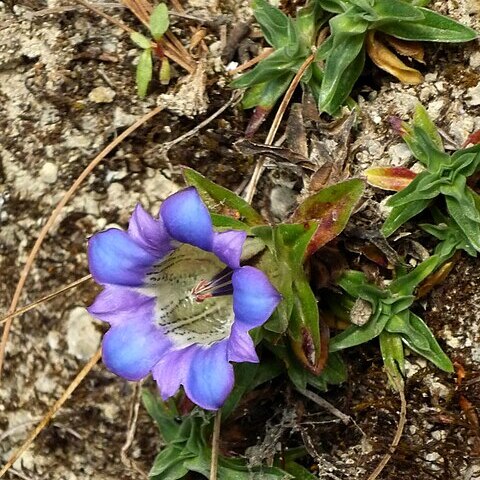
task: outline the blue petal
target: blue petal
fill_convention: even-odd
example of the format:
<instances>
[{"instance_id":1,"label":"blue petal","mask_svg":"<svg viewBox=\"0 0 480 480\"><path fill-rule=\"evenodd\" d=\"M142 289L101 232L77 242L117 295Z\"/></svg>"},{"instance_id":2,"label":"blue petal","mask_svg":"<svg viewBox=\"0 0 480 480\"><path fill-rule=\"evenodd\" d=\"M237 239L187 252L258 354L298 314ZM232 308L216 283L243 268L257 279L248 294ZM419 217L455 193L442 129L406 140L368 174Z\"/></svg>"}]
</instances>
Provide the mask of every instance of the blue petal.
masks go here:
<instances>
[{"instance_id":1,"label":"blue petal","mask_svg":"<svg viewBox=\"0 0 480 480\"><path fill-rule=\"evenodd\" d=\"M155 298L144 295L126 287L111 285L106 285L104 290L96 297L94 302L91 306L87 308L88 312L93 316L112 325L117 324L130 319L136 315L152 311L155 304Z\"/></svg>"},{"instance_id":2,"label":"blue petal","mask_svg":"<svg viewBox=\"0 0 480 480\"><path fill-rule=\"evenodd\" d=\"M242 231L236 231L232 230L219 233L215 233L213 241L213 253L224 263L233 269L240 268L240 259L242 252L243 245L247 236L246 232Z\"/></svg>"},{"instance_id":3,"label":"blue petal","mask_svg":"<svg viewBox=\"0 0 480 480\"><path fill-rule=\"evenodd\" d=\"M191 365L191 361L197 347L194 344L181 350L172 350L163 355L161 360L153 367L152 372L153 377L157 383L162 398L165 400L174 395L179 389L181 384L185 384L189 369Z\"/></svg>"},{"instance_id":4,"label":"blue petal","mask_svg":"<svg viewBox=\"0 0 480 480\"><path fill-rule=\"evenodd\" d=\"M211 251L213 244L213 230L211 218L207 208L202 201L196 189L191 187L174 194L167 198L163 203L160 210L160 215L164 222L165 227L170 236L181 242L190 244L207 251Z\"/></svg>"},{"instance_id":5,"label":"blue petal","mask_svg":"<svg viewBox=\"0 0 480 480\"><path fill-rule=\"evenodd\" d=\"M139 380L146 376L171 345L167 338L163 335L157 326L153 324L153 309L149 312L141 312L129 320L113 326L104 336L102 344L102 355L104 364L114 373L128 380L135 381Z\"/></svg>"},{"instance_id":6,"label":"blue petal","mask_svg":"<svg viewBox=\"0 0 480 480\"><path fill-rule=\"evenodd\" d=\"M138 204L135 209L129 222L128 233L136 242L153 255L159 258L163 257L173 249L172 243L172 239L168 234L164 226L161 218L156 220Z\"/></svg>"},{"instance_id":7,"label":"blue petal","mask_svg":"<svg viewBox=\"0 0 480 480\"><path fill-rule=\"evenodd\" d=\"M128 286L140 286L143 282L145 275L149 269L155 262L156 258L133 240L126 232L116 229L111 229L96 234L89 240L88 249L88 258L90 271L97 282L103 284L112 284Z\"/></svg>"},{"instance_id":8,"label":"blue petal","mask_svg":"<svg viewBox=\"0 0 480 480\"><path fill-rule=\"evenodd\" d=\"M222 406L233 387L234 381L234 374L232 365L228 362L227 355L227 341L221 341L208 348L203 348L198 345L191 361L190 369L184 386L187 395L194 403L207 410L217 410Z\"/></svg>"},{"instance_id":9,"label":"blue petal","mask_svg":"<svg viewBox=\"0 0 480 480\"><path fill-rule=\"evenodd\" d=\"M278 304L281 300L281 296L272 285L266 275L261 271L253 267L246 266L238 269L234 272L232 278L233 290L233 307L236 321L240 322L249 327L249 329L259 326L266 322L273 312Z\"/></svg>"},{"instance_id":10,"label":"blue petal","mask_svg":"<svg viewBox=\"0 0 480 480\"><path fill-rule=\"evenodd\" d=\"M248 331L248 329L238 322L235 322L232 327L231 333L228 342L228 348L227 353L229 361L258 363L259 362L254 343Z\"/></svg>"}]
</instances>

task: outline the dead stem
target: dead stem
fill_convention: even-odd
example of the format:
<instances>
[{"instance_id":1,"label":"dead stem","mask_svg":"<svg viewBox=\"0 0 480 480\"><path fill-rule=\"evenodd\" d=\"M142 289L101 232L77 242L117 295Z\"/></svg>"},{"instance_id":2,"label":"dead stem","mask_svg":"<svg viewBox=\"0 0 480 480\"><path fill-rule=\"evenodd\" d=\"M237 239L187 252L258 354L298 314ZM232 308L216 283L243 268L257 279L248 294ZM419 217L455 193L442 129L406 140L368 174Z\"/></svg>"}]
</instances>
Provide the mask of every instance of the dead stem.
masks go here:
<instances>
[{"instance_id":1,"label":"dead stem","mask_svg":"<svg viewBox=\"0 0 480 480\"><path fill-rule=\"evenodd\" d=\"M281 102L271 126L269 132L265 141L265 145L272 145L279 126L289 103L297 86L306 70L315 59L315 55L313 52L304 62L299 69L292 81ZM264 169L265 159L260 158L257 162L251 178L249 184L247 185L244 197L247 202L251 203L256 190L256 187Z\"/></svg>"},{"instance_id":2,"label":"dead stem","mask_svg":"<svg viewBox=\"0 0 480 480\"><path fill-rule=\"evenodd\" d=\"M135 383L132 398L130 405L126 439L124 444L121 449L121 460L124 465L137 473L144 479L148 480L148 476L138 465L134 460L127 455L127 453L132 444L135 436L140 405L141 389L143 381Z\"/></svg>"},{"instance_id":3,"label":"dead stem","mask_svg":"<svg viewBox=\"0 0 480 480\"><path fill-rule=\"evenodd\" d=\"M346 425L352 422L352 418L339 410L334 406L330 403L315 393L305 389L297 389L301 394L326 410L336 417L340 419Z\"/></svg>"},{"instance_id":4,"label":"dead stem","mask_svg":"<svg viewBox=\"0 0 480 480\"><path fill-rule=\"evenodd\" d=\"M249 68L268 57L274 50L273 48L264 48L260 54L246 62L234 69L228 72L230 74L228 75L233 75L237 73L239 73Z\"/></svg>"},{"instance_id":5,"label":"dead stem","mask_svg":"<svg viewBox=\"0 0 480 480\"><path fill-rule=\"evenodd\" d=\"M376 468L368 478L367 480L376 480L390 460L398 445L400 441L406 422L407 405L403 385L399 388L399 392L401 403L401 407L400 416L395 435L389 449L389 452L385 454L381 461Z\"/></svg>"},{"instance_id":6,"label":"dead stem","mask_svg":"<svg viewBox=\"0 0 480 480\"><path fill-rule=\"evenodd\" d=\"M214 427L212 441L212 447L211 462L210 475L209 480L217 480L218 464L219 440L220 436L221 420L221 408L216 413L214 421Z\"/></svg>"},{"instance_id":7,"label":"dead stem","mask_svg":"<svg viewBox=\"0 0 480 480\"><path fill-rule=\"evenodd\" d=\"M109 153L134 131L163 110L164 106L159 106L154 109L136 121L136 122L123 132L97 155L84 170L69 189L64 195L51 214L46 223L41 230L37 239L29 255L20 275L11 304L6 315L12 314L16 309L24 286L35 259L45 238L53 224L54 224L62 210L83 182L88 176L105 157ZM10 317L5 323L0 344L0 382L2 373L6 346L8 339L12 321Z\"/></svg>"},{"instance_id":8,"label":"dead stem","mask_svg":"<svg viewBox=\"0 0 480 480\"><path fill-rule=\"evenodd\" d=\"M43 297L36 301L31 303L0 319L0 326L8 320L24 314L25 313L48 301L65 292L91 279L93 277L89 274Z\"/></svg>"},{"instance_id":9,"label":"dead stem","mask_svg":"<svg viewBox=\"0 0 480 480\"><path fill-rule=\"evenodd\" d=\"M37 426L31 433L21 447L14 452L0 472L0 478L2 478L5 474L16 461L29 447L38 435L47 425L53 417L63 405L73 392L99 360L101 357L101 349L98 349L97 351L89 361L82 369L60 397L54 404Z\"/></svg>"}]
</instances>

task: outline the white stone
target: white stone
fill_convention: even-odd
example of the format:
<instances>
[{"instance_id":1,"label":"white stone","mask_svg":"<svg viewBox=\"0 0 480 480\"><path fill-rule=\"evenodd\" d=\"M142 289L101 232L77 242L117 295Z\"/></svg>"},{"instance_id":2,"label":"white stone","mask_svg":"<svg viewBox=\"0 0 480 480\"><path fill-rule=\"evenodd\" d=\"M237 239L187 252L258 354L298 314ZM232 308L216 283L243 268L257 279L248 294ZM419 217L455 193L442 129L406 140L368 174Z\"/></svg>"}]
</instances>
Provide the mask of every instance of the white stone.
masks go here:
<instances>
[{"instance_id":1,"label":"white stone","mask_svg":"<svg viewBox=\"0 0 480 480\"><path fill-rule=\"evenodd\" d=\"M480 105L480 83L473 87L469 88L467 91L467 98L466 103L470 106L476 106Z\"/></svg>"},{"instance_id":2,"label":"white stone","mask_svg":"<svg viewBox=\"0 0 480 480\"><path fill-rule=\"evenodd\" d=\"M388 150L390 157L390 162L392 166L402 166L406 164L413 157L412 153L406 144L402 143L391 146Z\"/></svg>"},{"instance_id":3,"label":"white stone","mask_svg":"<svg viewBox=\"0 0 480 480\"><path fill-rule=\"evenodd\" d=\"M50 331L47 336L47 342L49 346L52 350L54 350L58 349L60 341L60 336L59 332L55 331Z\"/></svg>"},{"instance_id":4,"label":"white stone","mask_svg":"<svg viewBox=\"0 0 480 480\"><path fill-rule=\"evenodd\" d=\"M76 307L70 312L67 324L67 339L68 353L80 360L89 360L97 350L99 345L101 336L100 332L96 329L94 320L83 307Z\"/></svg>"},{"instance_id":5,"label":"white stone","mask_svg":"<svg viewBox=\"0 0 480 480\"><path fill-rule=\"evenodd\" d=\"M108 87L101 86L95 88L90 92L88 96L89 100L95 103L111 103L114 99L116 95L115 91Z\"/></svg>"},{"instance_id":6,"label":"white stone","mask_svg":"<svg viewBox=\"0 0 480 480\"><path fill-rule=\"evenodd\" d=\"M40 393L44 393L49 394L54 392L56 387L56 383L53 379L52 377L45 373L42 373L40 377L36 380L35 385L36 390L40 392Z\"/></svg>"},{"instance_id":7,"label":"white stone","mask_svg":"<svg viewBox=\"0 0 480 480\"><path fill-rule=\"evenodd\" d=\"M469 62L471 67L475 68L479 68L480 66L480 51L477 51L471 54Z\"/></svg>"},{"instance_id":8,"label":"white stone","mask_svg":"<svg viewBox=\"0 0 480 480\"><path fill-rule=\"evenodd\" d=\"M49 184L53 184L57 181L58 175L58 166L51 162L46 162L42 167L40 171L40 178L44 183Z\"/></svg>"}]
</instances>

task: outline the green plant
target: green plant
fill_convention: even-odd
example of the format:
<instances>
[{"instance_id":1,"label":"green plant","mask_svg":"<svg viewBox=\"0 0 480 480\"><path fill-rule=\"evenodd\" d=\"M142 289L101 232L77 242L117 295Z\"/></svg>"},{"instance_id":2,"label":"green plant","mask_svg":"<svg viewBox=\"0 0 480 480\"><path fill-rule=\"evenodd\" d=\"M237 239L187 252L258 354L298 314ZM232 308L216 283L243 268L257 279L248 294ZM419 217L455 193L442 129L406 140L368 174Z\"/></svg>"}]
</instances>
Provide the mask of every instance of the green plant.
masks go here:
<instances>
[{"instance_id":1,"label":"green plant","mask_svg":"<svg viewBox=\"0 0 480 480\"><path fill-rule=\"evenodd\" d=\"M407 66L386 47L383 42L389 43L401 54L422 59L422 48L408 42L426 41L435 42L465 42L478 37L475 31L452 20L420 6L423 2L411 2L400 0L312 0L303 8L299 10L295 19L290 18L264 0L253 0L254 15L263 30L266 41L275 49L270 56L259 62L255 68L232 82L232 88L248 88L244 101L244 108L259 107L268 111L286 90L295 74L311 54L315 52L315 59L302 75L302 83L310 89L317 100L320 111L335 114L347 99L364 66L367 52L377 65L409 83L420 83L422 74ZM319 45L318 32L328 23L330 32L328 39Z\"/></svg>"},{"instance_id":2,"label":"green plant","mask_svg":"<svg viewBox=\"0 0 480 480\"><path fill-rule=\"evenodd\" d=\"M425 227L428 231L446 242L446 236L450 235L448 242L452 244L454 236L458 245L472 255L480 249L480 196L466 183L469 177L480 170L480 144L467 149L461 149L450 155L444 151L442 140L424 108L420 104L416 110L411 124L403 123L399 126L400 133L417 160L425 166L426 170L408 179L404 172L402 176L404 182L400 191L391 197L386 203L392 210L382 228L384 235L388 237L407 221L427 208L439 197L443 198L449 217L441 216L443 226L437 228ZM390 168L366 170L367 179L371 184L385 188L393 176Z\"/></svg>"},{"instance_id":3,"label":"green plant","mask_svg":"<svg viewBox=\"0 0 480 480\"><path fill-rule=\"evenodd\" d=\"M138 94L141 98L145 96L153 75L153 62L152 57L154 53L160 58L161 62L160 73L159 77L161 83L168 83L170 79L170 67L168 59L163 53L162 49L159 43L154 43L139 32L132 32L131 39L142 51L139 56L136 72L136 82ZM161 3L154 8L149 19L149 28L152 38L157 42L161 39L167 30L169 25L168 10L166 4Z\"/></svg>"},{"instance_id":4,"label":"green plant","mask_svg":"<svg viewBox=\"0 0 480 480\"><path fill-rule=\"evenodd\" d=\"M383 288L369 282L365 274L359 271L346 271L337 283L355 302L349 310L352 324L345 330L334 337L330 343L330 352L335 352L358 345L379 337L386 366L388 371L389 366L397 365L400 371L404 372L402 343L413 351L429 360L439 368L448 372L453 372L452 363L441 349L428 327L421 318L412 312L410 308L415 300L414 291L419 284L441 265L443 258L438 255L434 255L419 265L413 270L407 273L399 269L397 276L393 281Z\"/></svg>"}]
</instances>

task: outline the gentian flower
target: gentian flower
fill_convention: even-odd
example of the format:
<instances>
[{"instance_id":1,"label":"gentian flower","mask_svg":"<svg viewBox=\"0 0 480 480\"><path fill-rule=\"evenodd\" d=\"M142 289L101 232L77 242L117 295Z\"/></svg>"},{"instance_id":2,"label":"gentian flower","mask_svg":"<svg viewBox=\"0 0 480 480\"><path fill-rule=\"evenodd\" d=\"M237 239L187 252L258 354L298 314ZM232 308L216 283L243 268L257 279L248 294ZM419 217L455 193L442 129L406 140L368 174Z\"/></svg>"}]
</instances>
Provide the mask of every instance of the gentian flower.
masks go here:
<instances>
[{"instance_id":1,"label":"gentian flower","mask_svg":"<svg viewBox=\"0 0 480 480\"><path fill-rule=\"evenodd\" d=\"M89 266L94 279L105 287L88 310L93 316L109 323L111 327L105 335L102 344L103 360L108 369L127 380L138 381L152 372L164 400L170 397L183 385L187 396L196 404L206 409L219 409L233 388L234 374L231 362L258 362L255 346L248 331L261 325L270 317L280 300L279 294L262 271L250 266L239 266L246 232L232 230L219 233L214 231L210 215L195 188L190 187L167 198L161 206L158 219L154 219L139 205L135 208L127 232L117 229L110 229L96 234L90 239L88 247Z\"/></svg>"}]
</instances>

